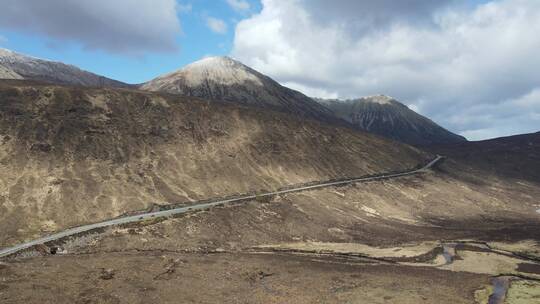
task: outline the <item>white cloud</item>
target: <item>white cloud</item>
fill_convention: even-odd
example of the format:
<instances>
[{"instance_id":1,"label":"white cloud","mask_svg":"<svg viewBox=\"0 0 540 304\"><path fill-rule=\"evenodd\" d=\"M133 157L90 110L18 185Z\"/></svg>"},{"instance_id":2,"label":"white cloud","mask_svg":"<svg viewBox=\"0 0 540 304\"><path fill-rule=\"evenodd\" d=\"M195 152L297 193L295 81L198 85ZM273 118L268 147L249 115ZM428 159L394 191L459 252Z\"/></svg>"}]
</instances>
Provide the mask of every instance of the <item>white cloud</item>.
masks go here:
<instances>
[{"instance_id":1,"label":"white cloud","mask_svg":"<svg viewBox=\"0 0 540 304\"><path fill-rule=\"evenodd\" d=\"M540 87L534 89L530 92L518 98L512 100L511 99L509 103L518 107L529 108L533 108L540 109Z\"/></svg>"},{"instance_id":2,"label":"white cloud","mask_svg":"<svg viewBox=\"0 0 540 304\"><path fill-rule=\"evenodd\" d=\"M215 33L221 34L225 34L227 31L227 24L222 20L217 18L211 17L206 17L206 24L209 29Z\"/></svg>"},{"instance_id":3,"label":"white cloud","mask_svg":"<svg viewBox=\"0 0 540 304\"><path fill-rule=\"evenodd\" d=\"M491 103L481 103L473 104L463 111L461 115L453 115L450 119L453 123L470 125L470 128L462 132L462 135L473 140L512 135L513 134L538 132L540 124L540 87L538 87L518 97Z\"/></svg>"},{"instance_id":4,"label":"white cloud","mask_svg":"<svg viewBox=\"0 0 540 304\"><path fill-rule=\"evenodd\" d=\"M53 40L65 42L69 41L79 43L84 47L90 49L99 49L116 53L127 53L139 55L149 52L172 52L177 50L176 37L181 33L180 22L177 16L178 7L176 0L95 0L91 1L39 0L2 0L0 14L0 28L5 28L31 34L42 34Z\"/></svg>"},{"instance_id":5,"label":"white cloud","mask_svg":"<svg viewBox=\"0 0 540 304\"><path fill-rule=\"evenodd\" d=\"M296 0L290 1L262 0L263 11L237 24L232 55L283 83L290 83L308 93L327 96L338 95L343 99L382 93L394 96L453 131L473 137L506 135L510 132L529 132L539 128L540 107L536 101L540 94L534 91L538 85L540 37L540 0L500 0L476 6L464 1L438 1L416 0L407 2L415 8L393 5L396 1L340 0L330 2L319 0Z\"/></svg>"},{"instance_id":6,"label":"white cloud","mask_svg":"<svg viewBox=\"0 0 540 304\"><path fill-rule=\"evenodd\" d=\"M304 93L305 95L310 96L315 96L320 98L331 99L336 99L339 97L337 93L333 92L329 92L323 89L308 87L298 83L290 82L286 82L281 84L287 87Z\"/></svg>"},{"instance_id":7,"label":"white cloud","mask_svg":"<svg viewBox=\"0 0 540 304\"><path fill-rule=\"evenodd\" d=\"M240 11L246 11L250 9L250 3L245 0L226 0L229 5L235 10Z\"/></svg>"}]
</instances>

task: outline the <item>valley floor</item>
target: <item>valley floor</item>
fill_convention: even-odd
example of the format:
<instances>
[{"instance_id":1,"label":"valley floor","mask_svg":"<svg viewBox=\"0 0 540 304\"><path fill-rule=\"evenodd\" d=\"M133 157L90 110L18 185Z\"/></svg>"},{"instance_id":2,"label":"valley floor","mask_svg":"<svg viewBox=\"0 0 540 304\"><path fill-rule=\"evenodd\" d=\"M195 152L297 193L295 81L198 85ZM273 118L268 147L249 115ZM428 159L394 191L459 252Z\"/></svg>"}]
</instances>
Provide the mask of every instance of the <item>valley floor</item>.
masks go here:
<instances>
[{"instance_id":1,"label":"valley floor","mask_svg":"<svg viewBox=\"0 0 540 304\"><path fill-rule=\"evenodd\" d=\"M539 207L540 187L534 182L482 174L451 160L426 174L382 181L316 190L277 196L267 201L256 201L187 214L170 219L115 227L98 233L79 236L56 244L66 251L62 254L43 257L39 250L27 252L0 264L0 300L9 303L263 303L540 303L540 215L536 211Z\"/></svg>"},{"instance_id":2,"label":"valley floor","mask_svg":"<svg viewBox=\"0 0 540 304\"><path fill-rule=\"evenodd\" d=\"M489 285L489 277L485 275L412 267L398 267L387 265L374 265L365 261L346 262L332 259L283 255L225 254L187 254L157 251L106 254L106 253L58 258L54 257L14 263L1 270L4 280L0 285L0 300L5 303L312 303L473 303L476 289Z\"/></svg>"}]
</instances>

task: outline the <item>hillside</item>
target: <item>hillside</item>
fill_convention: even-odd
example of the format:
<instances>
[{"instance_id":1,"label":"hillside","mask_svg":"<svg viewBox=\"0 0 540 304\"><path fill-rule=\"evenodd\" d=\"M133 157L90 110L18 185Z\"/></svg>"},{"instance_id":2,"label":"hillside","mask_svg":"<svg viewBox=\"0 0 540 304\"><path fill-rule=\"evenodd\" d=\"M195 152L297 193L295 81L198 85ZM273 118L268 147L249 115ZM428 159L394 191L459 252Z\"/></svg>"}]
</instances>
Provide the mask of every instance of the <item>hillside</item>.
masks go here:
<instances>
[{"instance_id":1,"label":"hillside","mask_svg":"<svg viewBox=\"0 0 540 304\"><path fill-rule=\"evenodd\" d=\"M168 218L112 227L40 246L0 263L4 299L15 302L91 302L93 298L106 303L143 300L175 303L179 297L191 301L238 303L238 299L258 303L285 303L292 297L299 303L312 303L325 298L329 304L365 300L376 303L382 295L392 303L485 303L500 280L513 276L508 284L509 297L518 290L520 298L531 301L537 298L538 283L524 278L540 279L540 236L539 183L526 178L469 166L473 163L490 164L480 157L496 151L499 156L517 145L533 149L517 149L508 162L523 158L532 166L537 166L536 141L520 137L486 145L498 148L482 149L472 143L467 150L476 155L470 163L454 154L428 172L412 176L278 195ZM369 134L280 113L216 101L123 89L90 89L37 84L26 81L0 81L0 223L2 247L55 230L112 217L134 210L152 209L153 204L189 201L310 181L411 168L433 156L412 147ZM47 246L60 246L62 255L49 256ZM24 292L39 283L41 288L27 296Z\"/></svg>"},{"instance_id":2,"label":"hillside","mask_svg":"<svg viewBox=\"0 0 540 304\"><path fill-rule=\"evenodd\" d=\"M169 93L202 98L208 100L229 102L288 113L301 117L310 118L326 122L338 122L339 120L332 115L331 111L299 92L285 87L268 77L239 62L227 57L209 57L191 64L177 71L156 78L144 84L140 88L144 90Z\"/></svg>"},{"instance_id":3,"label":"hillside","mask_svg":"<svg viewBox=\"0 0 540 304\"><path fill-rule=\"evenodd\" d=\"M429 147L429 150L446 155L472 168L480 169L487 174L496 174L501 176L540 182L540 132L535 133L526 134L497 138L488 140L467 142L454 144L440 145Z\"/></svg>"},{"instance_id":4,"label":"hillside","mask_svg":"<svg viewBox=\"0 0 540 304\"><path fill-rule=\"evenodd\" d=\"M315 99L333 111L337 117L341 118L351 123L358 129L370 132L399 141L415 145L430 145L435 144L465 142L466 139L447 130L438 125L429 119L413 111L398 101L390 97L382 95L378 95L352 100L333 100Z\"/></svg>"},{"instance_id":5,"label":"hillside","mask_svg":"<svg viewBox=\"0 0 540 304\"><path fill-rule=\"evenodd\" d=\"M130 85L82 70L75 66L53 61L45 60L17 53L10 50L0 48L0 79L22 79L49 82L53 83L74 85L96 87L127 87Z\"/></svg>"},{"instance_id":6,"label":"hillside","mask_svg":"<svg viewBox=\"0 0 540 304\"><path fill-rule=\"evenodd\" d=\"M449 159L429 173L384 181L328 188L276 196L267 201L255 200L232 206L217 207L164 220L116 227L73 238L59 243L65 253L53 256L33 251L8 261L0 272L5 279L4 298L14 301L46 301L60 303L102 301L107 303L150 302L157 298L164 303L176 303L180 297L188 302L212 302L216 299L223 303L289 303L292 297L295 303L313 303L323 299L328 303L362 302L377 303L384 297L387 303L486 303L501 275L512 276L508 295L516 294L525 303L534 303L538 296L540 273L538 260L540 256L540 213L536 212L540 190L537 184L469 170L459 163ZM43 286L27 296L23 293L38 283Z\"/></svg>"},{"instance_id":7,"label":"hillside","mask_svg":"<svg viewBox=\"0 0 540 304\"><path fill-rule=\"evenodd\" d=\"M1 81L0 86L0 213L1 244L5 245L32 236L87 222L93 222L159 204L187 201L263 189L273 189L284 185L347 176L355 176L413 167L432 157L412 147L388 141L366 133L325 125L313 120L302 120L286 114L191 98L121 89L90 89L37 84L25 81Z\"/></svg>"}]
</instances>

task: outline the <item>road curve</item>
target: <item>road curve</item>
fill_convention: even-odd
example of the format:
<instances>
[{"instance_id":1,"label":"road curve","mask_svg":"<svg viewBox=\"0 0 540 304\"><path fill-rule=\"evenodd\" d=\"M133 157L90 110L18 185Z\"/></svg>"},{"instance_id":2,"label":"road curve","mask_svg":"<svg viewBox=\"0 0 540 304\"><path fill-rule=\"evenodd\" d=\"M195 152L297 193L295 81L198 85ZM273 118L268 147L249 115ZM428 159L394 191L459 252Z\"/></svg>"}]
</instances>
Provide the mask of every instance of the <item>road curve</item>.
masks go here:
<instances>
[{"instance_id":1,"label":"road curve","mask_svg":"<svg viewBox=\"0 0 540 304\"><path fill-rule=\"evenodd\" d=\"M380 180L412 175L424 172L444 158L438 154L437 157L421 168L405 172L392 174L383 174L371 177L355 178L331 182L323 182L319 184L278 191L253 195L243 195L233 198L212 202L167 210L153 212L118 218L97 223L82 226L68 229L61 232L18 245L13 247L0 250L0 258L8 256L33 246L61 239L70 236L100 228L108 227L121 224L140 222L146 220L165 217L195 211L208 209L212 207L265 197L277 195L297 192L347 184Z\"/></svg>"}]
</instances>

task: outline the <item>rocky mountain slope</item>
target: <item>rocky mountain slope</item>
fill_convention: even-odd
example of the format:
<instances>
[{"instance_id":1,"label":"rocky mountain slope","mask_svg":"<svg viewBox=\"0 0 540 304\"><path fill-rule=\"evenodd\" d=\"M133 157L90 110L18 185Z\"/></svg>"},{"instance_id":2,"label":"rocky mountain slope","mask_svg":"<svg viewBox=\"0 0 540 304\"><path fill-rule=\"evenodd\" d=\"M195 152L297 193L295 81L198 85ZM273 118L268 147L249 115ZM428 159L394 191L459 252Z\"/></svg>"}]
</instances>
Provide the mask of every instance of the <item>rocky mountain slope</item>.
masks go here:
<instances>
[{"instance_id":1,"label":"rocky mountain slope","mask_svg":"<svg viewBox=\"0 0 540 304\"><path fill-rule=\"evenodd\" d=\"M113 217L129 211L147 208L155 204L175 203L264 189L270 190L286 185L346 176L354 176L410 168L429 159L429 155L409 146L389 141L370 134L328 125L312 120L300 120L287 114L218 102L209 102L195 98L122 89L106 89L41 85L24 81L0 81L0 203L0 246L54 230Z\"/></svg>"},{"instance_id":2,"label":"rocky mountain slope","mask_svg":"<svg viewBox=\"0 0 540 304\"><path fill-rule=\"evenodd\" d=\"M339 121L328 109L299 92L285 87L268 77L239 62L227 57L209 57L189 65L177 71L159 77L144 84L140 88L144 90L164 92L202 98L209 100L225 101L267 109L275 110L317 120L331 122Z\"/></svg>"},{"instance_id":3,"label":"rocky mountain slope","mask_svg":"<svg viewBox=\"0 0 540 304\"><path fill-rule=\"evenodd\" d=\"M19 75L11 69L0 65L0 79L23 79L23 77Z\"/></svg>"},{"instance_id":4,"label":"rocky mountain slope","mask_svg":"<svg viewBox=\"0 0 540 304\"><path fill-rule=\"evenodd\" d=\"M50 61L36 58L20 54L6 49L0 48L0 79L22 79L42 81L54 83L76 85L98 87L106 86L113 87L129 87L127 84L98 75L82 70L77 67L59 62Z\"/></svg>"},{"instance_id":5,"label":"rocky mountain slope","mask_svg":"<svg viewBox=\"0 0 540 304\"><path fill-rule=\"evenodd\" d=\"M411 110L406 106L391 97L381 95L343 101L335 100L315 99L319 102L333 111L335 115L353 124L356 128L370 132L399 141L415 145L425 145L462 142L466 141L466 139L447 130L438 125L429 119Z\"/></svg>"}]
</instances>

